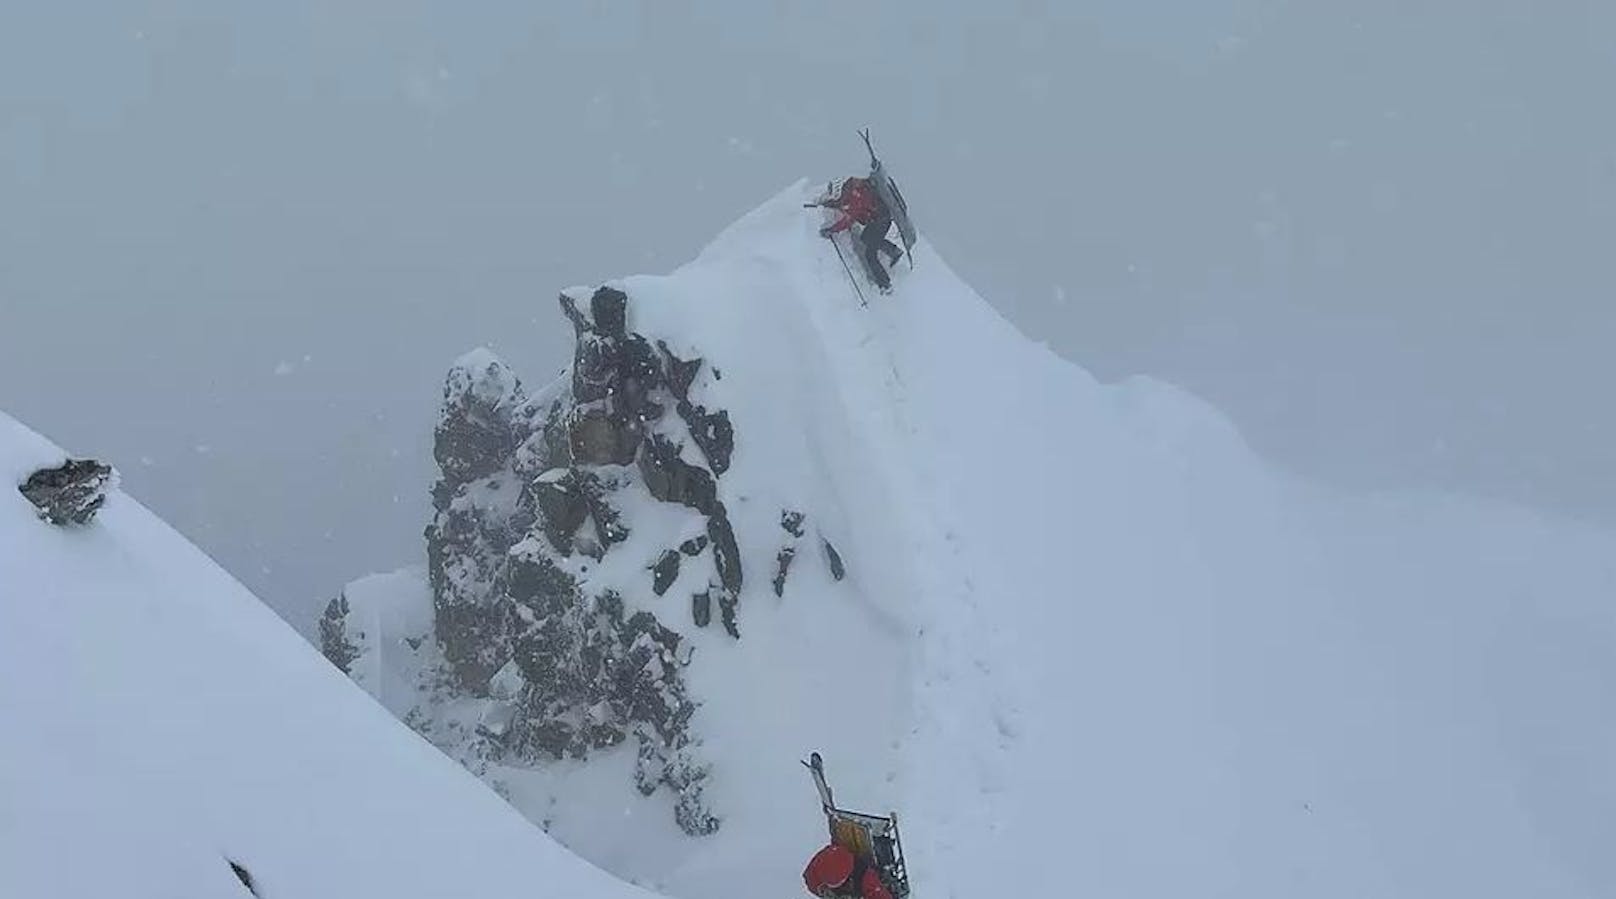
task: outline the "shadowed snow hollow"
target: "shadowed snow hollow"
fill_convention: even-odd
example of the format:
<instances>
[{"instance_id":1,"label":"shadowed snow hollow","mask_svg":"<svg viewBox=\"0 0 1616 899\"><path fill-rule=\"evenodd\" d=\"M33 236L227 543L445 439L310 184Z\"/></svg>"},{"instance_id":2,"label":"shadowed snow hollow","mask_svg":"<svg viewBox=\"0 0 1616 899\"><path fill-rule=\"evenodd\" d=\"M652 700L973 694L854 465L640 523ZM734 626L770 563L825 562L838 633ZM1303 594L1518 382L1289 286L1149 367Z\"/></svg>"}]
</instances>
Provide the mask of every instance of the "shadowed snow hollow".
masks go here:
<instances>
[{"instance_id":1,"label":"shadowed snow hollow","mask_svg":"<svg viewBox=\"0 0 1616 899\"><path fill-rule=\"evenodd\" d=\"M716 833L693 838L674 828L668 795L643 801L629 789L636 753L623 747L560 763L508 765L463 750L501 691L501 655L477 658L482 695L445 701L421 695L435 665L430 588L419 574L363 582L348 595L361 683L500 788L529 817L599 865L688 899L791 895L824 827L798 757L822 749L846 804L902 811L916 897L1087 896L1603 896L1616 894L1616 859L1602 844L1616 818L1615 540L1510 510L1445 497L1352 498L1296 484L1267 472L1218 413L1173 388L1143 379L1107 386L1017 333L922 243L891 294L862 309L797 185L742 219L684 269L610 283L625 298L624 333L677 360L703 360L688 400L733 424L733 452L706 502L732 526L745 582L732 592L737 636L693 613L692 596L713 588L722 568L685 562L670 581L657 571L670 547L704 532L713 515L655 501L643 456L658 425L612 425L612 406L576 412L601 453L592 468L542 447L546 409L581 389L576 370L523 405L526 429L478 473L519 491L598 481L626 535L581 510L564 534L509 534L512 547L548 546L582 603L609 591L679 636L682 682L696 705L684 751L707 769L703 800L721 823ZM846 579L799 561L780 591L771 582L783 543L782 510L795 511L839 551ZM682 444L679 458L696 467L710 454ZM498 507L481 479L473 511ZM581 337L610 330L597 317L579 325ZM568 292L582 306L599 291Z\"/></svg>"}]
</instances>

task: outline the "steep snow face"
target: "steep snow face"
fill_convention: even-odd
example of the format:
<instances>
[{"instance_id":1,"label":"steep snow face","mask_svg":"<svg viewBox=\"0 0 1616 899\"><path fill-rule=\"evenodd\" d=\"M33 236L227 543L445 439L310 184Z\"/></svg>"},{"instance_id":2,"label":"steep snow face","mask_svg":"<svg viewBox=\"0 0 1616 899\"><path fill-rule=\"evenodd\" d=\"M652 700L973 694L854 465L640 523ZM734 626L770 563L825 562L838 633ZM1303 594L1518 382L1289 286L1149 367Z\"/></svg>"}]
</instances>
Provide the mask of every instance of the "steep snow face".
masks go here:
<instances>
[{"instance_id":1,"label":"steep snow face","mask_svg":"<svg viewBox=\"0 0 1616 899\"><path fill-rule=\"evenodd\" d=\"M965 896L1028 891L1056 882L1073 895L1604 895L1616 890L1616 862L1594 836L1616 819L1616 721L1601 713L1616 693L1616 540L1501 509L1440 497L1358 501L1300 487L1268 474L1219 415L1181 392L1143 379L1108 388L1019 335L925 251L914 275L866 314L831 302L808 310L869 415L862 430L903 515L911 612L922 625L914 732L905 745L908 826L919 889Z\"/></svg>"},{"instance_id":2,"label":"steep snow face","mask_svg":"<svg viewBox=\"0 0 1616 899\"><path fill-rule=\"evenodd\" d=\"M747 577L736 602L739 639L690 621L689 593L707 586L704 573L658 597L650 590L657 554L691 525L664 504L623 502L630 537L593 563L570 568L588 590L610 588L678 633L693 651L684 670L718 833L697 839L678 834L665 810L622 788L634 759L611 756L517 771L461 751L495 699L422 701L438 679L420 575L366 581L350 592L351 621L369 622L354 675L571 847L608 869L688 899L790 894L824 827L798 757L823 750L841 802L871 811L901 809L916 896L1081 895L1126 896L1596 896L1616 894L1616 862L1601 843L1616 817L1616 680L1616 539L1496 507L1442 497L1351 498L1292 483L1265 470L1222 417L1192 397L1147 379L1106 386L1016 332L921 243L892 293L861 307L797 185L733 225L693 262L668 276L624 278L627 328L681 358L706 360L690 399L728 414L735 430L733 459L717 481ZM807 540L778 597L769 582L783 542L782 508L837 547L847 575L838 581Z\"/></svg>"},{"instance_id":3,"label":"steep snow face","mask_svg":"<svg viewBox=\"0 0 1616 899\"><path fill-rule=\"evenodd\" d=\"M433 897L530 895L624 897L645 895L581 861L528 825L505 804L368 700L262 604L179 536L116 490L89 526L52 527L15 488L37 468L61 464L62 451L0 414L0 729L0 896L247 897L227 858L245 867L261 896Z\"/></svg>"}]
</instances>

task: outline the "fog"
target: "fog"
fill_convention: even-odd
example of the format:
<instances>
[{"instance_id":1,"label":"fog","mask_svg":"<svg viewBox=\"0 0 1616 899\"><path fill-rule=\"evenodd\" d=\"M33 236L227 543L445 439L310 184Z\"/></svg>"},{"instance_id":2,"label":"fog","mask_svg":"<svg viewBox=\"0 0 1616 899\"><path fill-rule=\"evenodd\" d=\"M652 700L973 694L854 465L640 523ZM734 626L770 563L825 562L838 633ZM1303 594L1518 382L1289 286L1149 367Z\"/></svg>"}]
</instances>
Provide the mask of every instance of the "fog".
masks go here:
<instances>
[{"instance_id":1,"label":"fog","mask_svg":"<svg viewBox=\"0 0 1616 899\"><path fill-rule=\"evenodd\" d=\"M1616 525L1616 413L1612 412L1616 214L1615 7L1589 2L1299 3L1216 0L981 3L628 3L168 2L8 4L0 15L0 406L73 450L114 460L128 488L301 627L349 578L419 560L431 481L430 433L444 369L464 349L489 344L535 383L563 366L571 335L553 300L560 287L678 266L727 223L797 178L830 179L863 169L856 129L869 124L923 231L949 263L1025 332L1107 379L1143 372L1184 385L1222 408L1275 465L1356 489L1459 490Z\"/></svg>"}]
</instances>

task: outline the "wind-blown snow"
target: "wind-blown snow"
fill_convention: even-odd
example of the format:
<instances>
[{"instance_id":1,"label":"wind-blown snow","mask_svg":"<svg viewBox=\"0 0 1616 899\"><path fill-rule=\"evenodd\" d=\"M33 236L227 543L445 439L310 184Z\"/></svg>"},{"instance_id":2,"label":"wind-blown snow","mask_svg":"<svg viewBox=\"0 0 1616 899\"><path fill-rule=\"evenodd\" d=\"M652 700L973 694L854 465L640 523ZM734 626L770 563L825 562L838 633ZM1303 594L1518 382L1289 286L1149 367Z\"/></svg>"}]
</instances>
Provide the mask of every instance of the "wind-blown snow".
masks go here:
<instances>
[{"instance_id":1,"label":"wind-blown snow","mask_svg":"<svg viewBox=\"0 0 1616 899\"><path fill-rule=\"evenodd\" d=\"M1018 334L922 244L891 295L860 308L796 186L737 223L691 264L669 276L628 278L630 327L716 369L691 399L730 412L737 449L719 485L747 567L738 640L689 626L689 688L704 703L692 724L714 769L707 796L725 820L719 835L697 840L674 834L665 809L631 795L618 757L503 783L514 803L598 865L687 899L791 895L823 828L798 757L822 749L842 802L870 810L901 809L917 899L1016 895L1297 897L1599 897L1616 895L1616 715L1616 539L1496 506L1443 497L1345 497L1271 474L1213 409L1148 379L1106 386ZM559 847L351 685L201 553L117 491L89 528L45 525L20 493L0 488L0 896L242 896L225 858L247 866L265 896L640 896ZM367 636L354 676L400 714L412 707L427 603L418 574L368 579L350 590L355 627ZM636 530L585 585L647 584L626 600L675 624L686 585L651 599L643 565L688 523L675 508L623 508ZM0 474L14 484L63 453L0 416ZM785 508L805 512L809 535L780 599L768 587ZM816 553L822 536L847 560L848 579L836 583Z\"/></svg>"},{"instance_id":2,"label":"wind-blown snow","mask_svg":"<svg viewBox=\"0 0 1616 899\"><path fill-rule=\"evenodd\" d=\"M635 896L645 895L581 861L531 827L505 804L370 701L256 599L197 550L126 496L115 491L90 527L63 529L44 524L13 486L38 467L61 463L63 452L9 418L0 419L0 897L247 897L226 859L247 867L263 897Z\"/></svg>"},{"instance_id":3,"label":"wind-blown snow","mask_svg":"<svg viewBox=\"0 0 1616 899\"><path fill-rule=\"evenodd\" d=\"M1193 397L1145 378L1107 386L1016 332L922 243L892 293L861 307L797 185L742 219L693 262L669 276L625 278L630 328L717 369L691 399L730 412L737 436L733 464L719 481L749 575L740 605L740 641L682 626L696 650L688 675L722 832L699 841L674 834L666 816L554 791L523 810L599 864L687 899L789 895L824 826L796 758L824 750L841 801L872 811L899 808L919 899L1016 895L1313 897L1616 896L1616 856L1604 846L1616 817L1616 539L1510 509L1447 497L1349 497L1294 483L1267 470L1220 415ZM592 584L643 583L633 601L680 627L681 588L652 599L643 569L680 519L641 528ZM808 542L780 599L769 588L782 508L794 508L847 559L848 581L833 583Z\"/></svg>"}]
</instances>

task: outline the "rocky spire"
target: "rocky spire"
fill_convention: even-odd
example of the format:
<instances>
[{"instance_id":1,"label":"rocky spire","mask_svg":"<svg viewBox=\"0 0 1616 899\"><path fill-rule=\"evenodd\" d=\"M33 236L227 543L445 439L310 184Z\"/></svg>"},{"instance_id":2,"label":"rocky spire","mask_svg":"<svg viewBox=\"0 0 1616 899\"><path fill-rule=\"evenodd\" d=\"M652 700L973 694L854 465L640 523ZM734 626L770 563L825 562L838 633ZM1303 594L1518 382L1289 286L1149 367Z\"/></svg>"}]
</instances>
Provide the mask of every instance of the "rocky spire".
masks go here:
<instances>
[{"instance_id":1,"label":"rocky spire","mask_svg":"<svg viewBox=\"0 0 1616 899\"><path fill-rule=\"evenodd\" d=\"M735 448L728 414L693 402L690 394L705 362L683 359L631 329L629 295L615 287L601 287L584 303L563 294L559 305L576 332L573 365L563 381L531 398L510 368L486 349L466 354L448 372L434 448L441 474L433 490L434 518L425 531L436 640L453 690L489 704L479 736L486 754L509 764L579 757L632 740L637 744L635 786L647 796L665 788L675 796L675 821L690 834L712 833L720 823L702 796L708 772L690 725L696 707L681 674L691 655L679 633L658 616L676 616L689 627L707 627L715 600L723 628L737 638L742 563L719 483ZM696 519L690 531L645 559L617 559L633 525L619 510L649 501L680 507ZM358 654L345 626L347 604L339 596L319 623L327 654L346 671ZM620 571L643 572L644 581L593 592L582 573L608 563ZM657 612L624 601L624 589L652 599L669 591L681 578L698 586Z\"/></svg>"}]
</instances>

